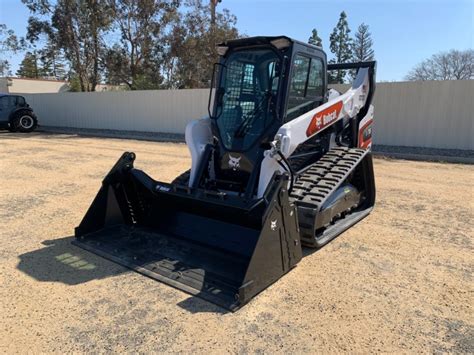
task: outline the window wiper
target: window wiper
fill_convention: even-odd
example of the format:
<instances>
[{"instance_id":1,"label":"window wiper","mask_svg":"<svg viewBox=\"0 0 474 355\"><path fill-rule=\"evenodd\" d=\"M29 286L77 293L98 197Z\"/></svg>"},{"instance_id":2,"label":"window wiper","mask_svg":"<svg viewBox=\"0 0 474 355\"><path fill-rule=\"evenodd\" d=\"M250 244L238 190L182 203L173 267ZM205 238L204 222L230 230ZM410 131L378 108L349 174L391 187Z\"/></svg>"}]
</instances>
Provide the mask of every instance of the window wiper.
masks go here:
<instances>
[{"instance_id":1,"label":"window wiper","mask_svg":"<svg viewBox=\"0 0 474 355\"><path fill-rule=\"evenodd\" d=\"M263 105L267 99L271 98L271 92L265 92L263 96L252 111L247 114L245 118L238 127L235 132L234 137L238 138L242 138L244 136L248 129L258 116L257 117L257 112L261 110Z\"/></svg>"}]
</instances>

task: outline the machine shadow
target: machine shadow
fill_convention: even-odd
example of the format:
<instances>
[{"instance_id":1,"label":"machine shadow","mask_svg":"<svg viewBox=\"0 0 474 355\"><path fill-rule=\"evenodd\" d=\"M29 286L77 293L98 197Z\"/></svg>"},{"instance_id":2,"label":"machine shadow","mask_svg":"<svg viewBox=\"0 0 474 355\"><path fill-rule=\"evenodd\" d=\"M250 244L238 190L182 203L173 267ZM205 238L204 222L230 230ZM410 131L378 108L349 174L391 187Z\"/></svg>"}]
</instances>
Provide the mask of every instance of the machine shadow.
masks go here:
<instances>
[{"instance_id":1,"label":"machine shadow","mask_svg":"<svg viewBox=\"0 0 474 355\"><path fill-rule=\"evenodd\" d=\"M316 248L302 247L302 254L303 258L310 256L316 253L324 248L325 247L323 247L319 249Z\"/></svg>"},{"instance_id":2,"label":"machine shadow","mask_svg":"<svg viewBox=\"0 0 474 355\"><path fill-rule=\"evenodd\" d=\"M36 250L19 255L20 260L17 266L17 269L32 277L36 280L42 282L57 282L69 285L76 285L99 279L116 276L126 272L132 272L132 270L103 258L76 246L71 243L74 239L73 235L53 240L46 240L41 243L45 246ZM233 312L227 309L202 298L198 295L192 295L177 304L182 309L193 314L204 313L227 314ZM317 249L303 247L303 257L309 256L318 251Z\"/></svg>"},{"instance_id":3,"label":"machine shadow","mask_svg":"<svg viewBox=\"0 0 474 355\"><path fill-rule=\"evenodd\" d=\"M225 314L232 313L231 311L204 299L200 298L198 294L194 296L190 295L187 299L176 304L184 310L193 314L204 313Z\"/></svg>"},{"instance_id":4,"label":"machine shadow","mask_svg":"<svg viewBox=\"0 0 474 355\"><path fill-rule=\"evenodd\" d=\"M76 285L99 279L116 276L128 272L135 272L126 267L110 261L93 253L76 246L71 243L75 238L71 236L50 240L46 240L42 242L44 247L18 256L20 260L16 268L26 274L41 282L56 282L68 285ZM176 305L193 314L200 313L208 313L225 314L231 312L226 309L201 298L197 295L190 295L187 299L178 303ZM177 290L177 292L185 292L183 291Z\"/></svg>"},{"instance_id":5,"label":"machine shadow","mask_svg":"<svg viewBox=\"0 0 474 355\"><path fill-rule=\"evenodd\" d=\"M71 244L74 237L70 236L52 240L46 240L41 243L45 246L30 252L19 255L20 260L17 266L17 269L32 277L36 280L42 282L58 282L70 285L75 285L98 279L102 279L118 275L130 271L123 267L108 261Z\"/></svg>"}]
</instances>

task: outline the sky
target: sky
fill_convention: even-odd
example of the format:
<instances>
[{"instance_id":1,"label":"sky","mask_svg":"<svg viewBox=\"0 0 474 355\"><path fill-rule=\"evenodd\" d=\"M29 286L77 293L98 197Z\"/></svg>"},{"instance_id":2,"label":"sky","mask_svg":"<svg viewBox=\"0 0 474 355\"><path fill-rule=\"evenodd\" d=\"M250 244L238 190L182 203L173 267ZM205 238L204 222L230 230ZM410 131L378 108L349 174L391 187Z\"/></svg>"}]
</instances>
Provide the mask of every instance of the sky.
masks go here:
<instances>
[{"instance_id":1,"label":"sky","mask_svg":"<svg viewBox=\"0 0 474 355\"><path fill-rule=\"evenodd\" d=\"M436 53L453 49L463 50L474 49L474 0L316 0L222 0L218 7L228 9L237 16L237 28L247 36L266 35L285 35L303 41L307 41L313 28L317 28L319 36L323 39L323 47L331 58L329 47L329 36L337 22L341 11L345 11L348 17L349 27L353 34L361 23L367 24L372 35L377 63L377 80L382 81L401 81L414 65ZM0 22L5 24L21 36L25 35L29 12L20 0L0 0ZM24 54L9 57L14 74Z\"/></svg>"}]
</instances>

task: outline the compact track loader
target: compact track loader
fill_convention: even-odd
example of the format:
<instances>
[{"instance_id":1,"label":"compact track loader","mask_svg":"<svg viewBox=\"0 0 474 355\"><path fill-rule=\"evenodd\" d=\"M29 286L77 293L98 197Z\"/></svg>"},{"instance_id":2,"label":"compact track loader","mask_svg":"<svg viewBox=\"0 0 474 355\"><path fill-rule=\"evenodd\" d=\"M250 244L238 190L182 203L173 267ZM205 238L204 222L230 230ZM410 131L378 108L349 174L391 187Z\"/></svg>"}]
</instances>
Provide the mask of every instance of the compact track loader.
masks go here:
<instances>
[{"instance_id":1,"label":"compact track loader","mask_svg":"<svg viewBox=\"0 0 474 355\"><path fill-rule=\"evenodd\" d=\"M104 179L101 188L75 233L77 245L148 276L232 310L236 310L295 266L302 259L302 245L314 248L321 247L369 214L374 205L375 189L371 153L373 111L372 100L375 88L375 62L344 64L327 64L326 55L321 48L282 37L256 37L228 41L218 46L220 61L215 64L209 103L209 117L193 121L186 127L185 137L192 157L191 169L169 183L157 181L134 167L135 153L125 152ZM328 71L349 70L357 72L351 88L342 94L327 87Z\"/></svg>"}]
</instances>

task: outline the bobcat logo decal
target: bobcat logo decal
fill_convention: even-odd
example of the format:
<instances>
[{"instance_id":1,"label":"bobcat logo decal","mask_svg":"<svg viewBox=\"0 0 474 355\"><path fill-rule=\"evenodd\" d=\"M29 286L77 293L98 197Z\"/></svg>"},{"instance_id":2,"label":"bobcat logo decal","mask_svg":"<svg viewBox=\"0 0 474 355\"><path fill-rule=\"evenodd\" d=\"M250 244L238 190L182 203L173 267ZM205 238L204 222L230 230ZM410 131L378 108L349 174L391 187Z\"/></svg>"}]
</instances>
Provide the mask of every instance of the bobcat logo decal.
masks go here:
<instances>
[{"instance_id":1,"label":"bobcat logo decal","mask_svg":"<svg viewBox=\"0 0 474 355\"><path fill-rule=\"evenodd\" d=\"M322 124L322 119L321 117L317 117L316 122L316 126L318 130L321 128Z\"/></svg>"},{"instance_id":2,"label":"bobcat logo decal","mask_svg":"<svg viewBox=\"0 0 474 355\"><path fill-rule=\"evenodd\" d=\"M272 231L275 231L277 228L277 220L273 220L272 222L271 220L271 227L270 227Z\"/></svg>"},{"instance_id":3,"label":"bobcat logo decal","mask_svg":"<svg viewBox=\"0 0 474 355\"><path fill-rule=\"evenodd\" d=\"M240 168L240 161L242 157L234 157L229 154L229 159L228 164L230 168L235 171L236 170Z\"/></svg>"}]
</instances>

